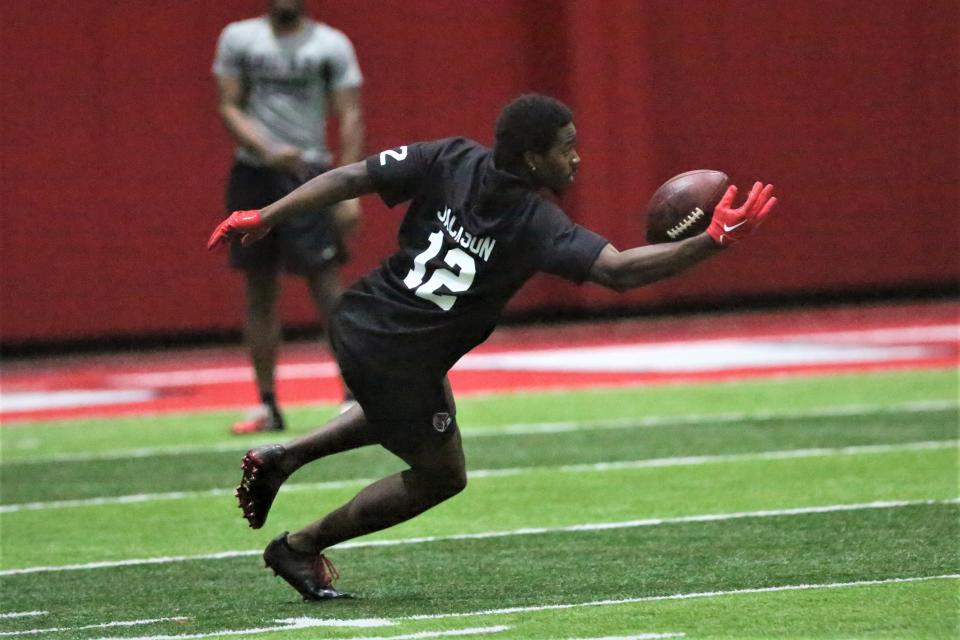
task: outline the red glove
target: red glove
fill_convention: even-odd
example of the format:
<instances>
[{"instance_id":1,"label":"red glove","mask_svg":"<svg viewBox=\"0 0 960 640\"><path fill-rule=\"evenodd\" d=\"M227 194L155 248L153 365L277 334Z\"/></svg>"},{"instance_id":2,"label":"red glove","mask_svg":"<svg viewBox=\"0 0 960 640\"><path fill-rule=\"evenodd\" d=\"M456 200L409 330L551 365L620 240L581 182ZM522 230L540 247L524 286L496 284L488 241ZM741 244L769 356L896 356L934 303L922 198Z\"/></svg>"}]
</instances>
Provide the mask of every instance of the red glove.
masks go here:
<instances>
[{"instance_id":1,"label":"red glove","mask_svg":"<svg viewBox=\"0 0 960 640\"><path fill-rule=\"evenodd\" d=\"M714 210L712 220L707 232L717 244L726 247L744 238L760 225L776 204L777 198L771 196L773 185L763 186L761 182L756 182L743 205L733 210L732 205L737 193L737 186L731 185L727 190Z\"/></svg>"},{"instance_id":2,"label":"red glove","mask_svg":"<svg viewBox=\"0 0 960 640\"><path fill-rule=\"evenodd\" d=\"M259 210L234 211L230 216L218 225L208 240L207 245L209 251L222 244L226 244L237 237L241 237L241 243L246 246L262 238L270 231L270 227L263 222Z\"/></svg>"}]
</instances>

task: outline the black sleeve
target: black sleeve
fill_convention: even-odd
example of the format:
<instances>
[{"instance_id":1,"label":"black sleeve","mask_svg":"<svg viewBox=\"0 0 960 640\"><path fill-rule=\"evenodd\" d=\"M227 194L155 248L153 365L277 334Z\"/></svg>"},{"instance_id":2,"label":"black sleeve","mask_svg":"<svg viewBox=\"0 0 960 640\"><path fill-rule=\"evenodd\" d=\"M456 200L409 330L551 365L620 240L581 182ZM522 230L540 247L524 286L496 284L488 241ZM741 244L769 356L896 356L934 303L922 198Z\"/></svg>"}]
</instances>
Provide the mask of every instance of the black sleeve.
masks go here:
<instances>
[{"instance_id":1,"label":"black sleeve","mask_svg":"<svg viewBox=\"0 0 960 640\"><path fill-rule=\"evenodd\" d=\"M402 202L412 199L420 190L445 141L437 141L416 143L382 151L367 158L366 163L367 170L376 191L388 207L392 207Z\"/></svg>"},{"instance_id":2,"label":"black sleeve","mask_svg":"<svg viewBox=\"0 0 960 640\"><path fill-rule=\"evenodd\" d=\"M587 277L592 266L600 252L609 243L606 239L592 231L572 222L566 214L557 207L548 203L543 203L535 212L529 229L532 247L537 260L538 270L559 276L576 283L582 283Z\"/></svg>"}]
</instances>

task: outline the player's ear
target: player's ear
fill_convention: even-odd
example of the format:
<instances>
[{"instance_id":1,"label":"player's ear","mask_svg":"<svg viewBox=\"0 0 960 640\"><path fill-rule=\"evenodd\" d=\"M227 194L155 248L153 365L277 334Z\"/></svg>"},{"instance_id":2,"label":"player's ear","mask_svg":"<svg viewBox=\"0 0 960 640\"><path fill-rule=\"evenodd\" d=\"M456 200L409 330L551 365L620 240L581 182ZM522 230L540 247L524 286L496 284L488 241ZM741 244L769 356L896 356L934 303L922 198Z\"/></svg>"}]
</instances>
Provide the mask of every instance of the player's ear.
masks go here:
<instances>
[{"instance_id":1,"label":"player's ear","mask_svg":"<svg viewBox=\"0 0 960 640\"><path fill-rule=\"evenodd\" d=\"M526 151L523 155L524 165L524 169L528 171L529 173L534 174L536 173L539 162L538 154L532 151Z\"/></svg>"}]
</instances>

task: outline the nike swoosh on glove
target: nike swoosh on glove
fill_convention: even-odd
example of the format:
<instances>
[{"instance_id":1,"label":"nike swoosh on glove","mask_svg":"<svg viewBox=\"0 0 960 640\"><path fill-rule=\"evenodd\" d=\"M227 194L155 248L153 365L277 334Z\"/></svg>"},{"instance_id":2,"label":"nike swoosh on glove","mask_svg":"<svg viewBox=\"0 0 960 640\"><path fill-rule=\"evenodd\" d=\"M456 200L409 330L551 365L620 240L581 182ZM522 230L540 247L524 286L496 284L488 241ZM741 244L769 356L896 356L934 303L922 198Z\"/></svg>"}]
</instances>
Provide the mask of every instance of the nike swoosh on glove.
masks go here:
<instances>
[{"instance_id":1,"label":"nike swoosh on glove","mask_svg":"<svg viewBox=\"0 0 960 640\"><path fill-rule=\"evenodd\" d=\"M771 183L764 186L759 180L753 186L745 202L736 210L732 206L737 194L737 187L731 184L715 208L711 222L707 232L716 244L725 247L732 245L753 232L765 219L777 202L777 198L771 195L774 187Z\"/></svg>"}]
</instances>

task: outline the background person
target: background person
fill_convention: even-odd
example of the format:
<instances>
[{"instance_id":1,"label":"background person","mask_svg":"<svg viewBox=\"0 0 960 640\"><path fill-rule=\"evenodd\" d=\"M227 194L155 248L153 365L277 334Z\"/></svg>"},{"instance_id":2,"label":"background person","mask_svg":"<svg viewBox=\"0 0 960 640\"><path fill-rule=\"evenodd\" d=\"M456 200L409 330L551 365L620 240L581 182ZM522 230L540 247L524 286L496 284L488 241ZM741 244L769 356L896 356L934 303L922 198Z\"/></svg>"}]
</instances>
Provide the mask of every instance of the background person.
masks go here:
<instances>
[{"instance_id":1,"label":"background person","mask_svg":"<svg viewBox=\"0 0 960 640\"><path fill-rule=\"evenodd\" d=\"M339 120L339 164L348 164L359 160L363 151L363 128L360 89L362 77L352 44L344 33L306 16L303 0L269 0L269 14L226 25L220 36L213 68L219 90L219 108L223 121L238 145L227 185L226 211L261 208L331 167L332 155L326 143L326 118L329 112ZM252 360L261 406L247 418L232 427L235 434L284 429L284 423L276 395L275 370L282 329L277 307L281 269L304 278L319 315L327 318L340 292L338 267L346 258L344 239L359 221L359 203L349 199L312 216L283 222L267 241L248 247L233 242L230 252L230 266L244 272L246 297L245 340Z\"/></svg>"}]
</instances>

